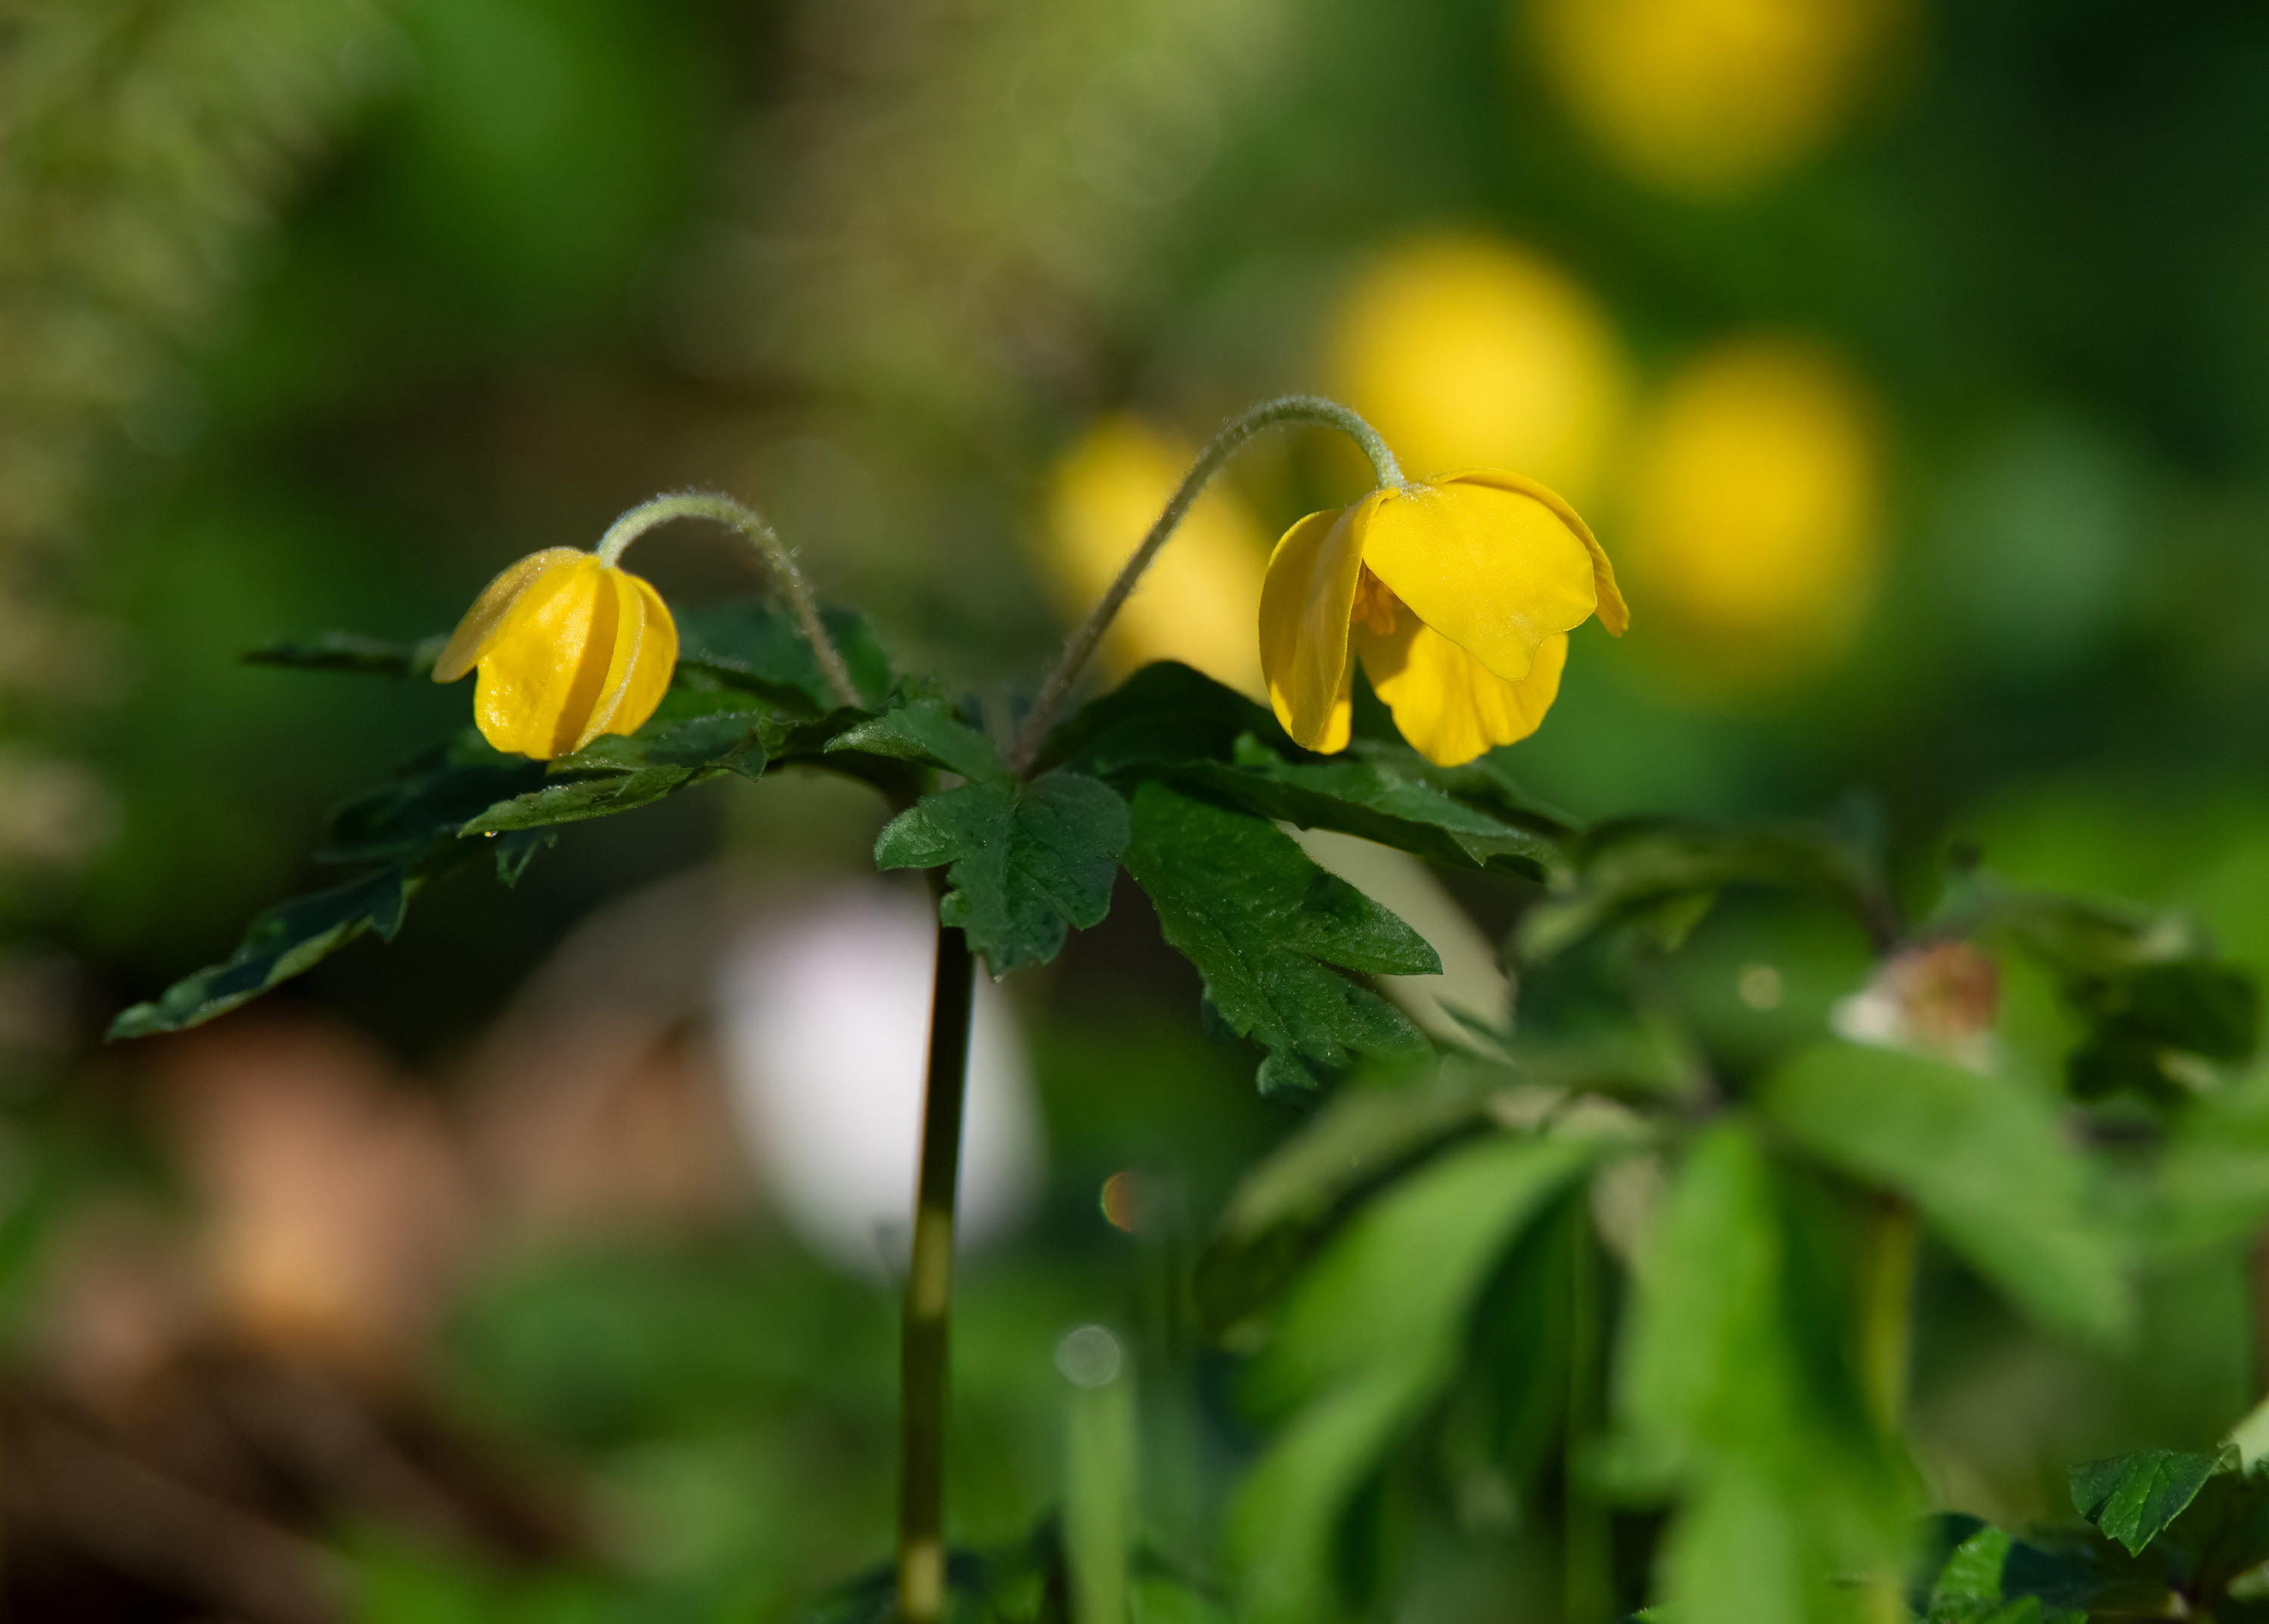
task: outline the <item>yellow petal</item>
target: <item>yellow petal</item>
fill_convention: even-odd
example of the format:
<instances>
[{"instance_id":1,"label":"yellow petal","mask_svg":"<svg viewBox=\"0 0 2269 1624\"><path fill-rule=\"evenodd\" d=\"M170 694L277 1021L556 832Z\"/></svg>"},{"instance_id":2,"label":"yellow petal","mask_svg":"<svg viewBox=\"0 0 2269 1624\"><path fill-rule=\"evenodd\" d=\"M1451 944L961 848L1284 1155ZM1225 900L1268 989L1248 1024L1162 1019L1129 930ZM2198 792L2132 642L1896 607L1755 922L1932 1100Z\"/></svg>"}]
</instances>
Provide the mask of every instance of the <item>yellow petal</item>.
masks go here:
<instances>
[{"instance_id":1,"label":"yellow petal","mask_svg":"<svg viewBox=\"0 0 2269 1624\"><path fill-rule=\"evenodd\" d=\"M1430 762L1442 766L1460 765L1497 745L1514 742L1536 730L1556 696L1569 643L1564 632L1548 637L1538 646L1527 674L1515 683L1498 677L1474 657L1407 612L1397 612L1395 630L1385 635L1357 625L1353 635L1366 673L1405 739Z\"/></svg>"},{"instance_id":2,"label":"yellow petal","mask_svg":"<svg viewBox=\"0 0 2269 1624\"><path fill-rule=\"evenodd\" d=\"M669 684L676 656L677 641L674 624L665 604L649 583L620 569L610 568L604 572L607 587L615 594L617 609L615 635L602 691L573 747L579 749L602 734L629 734L635 732L653 713Z\"/></svg>"},{"instance_id":3,"label":"yellow petal","mask_svg":"<svg viewBox=\"0 0 2269 1624\"><path fill-rule=\"evenodd\" d=\"M1363 538L1363 560L1415 615L1508 682L1524 678L1541 644L1588 619L1599 601L1592 556L1558 510L1525 491L1463 479L1438 486L1419 485L1386 493Z\"/></svg>"},{"instance_id":4,"label":"yellow petal","mask_svg":"<svg viewBox=\"0 0 2269 1624\"><path fill-rule=\"evenodd\" d=\"M475 703L476 720L484 736L499 749L546 760L574 748L603 690L615 644L620 600L607 580L608 570L591 554L577 553L574 561L550 569L522 591L494 630L481 657Z\"/></svg>"},{"instance_id":5,"label":"yellow petal","mask_svg":"<svg viewBox=\"0 0 2269 1624\"><path fill-rule=\"evenodd\" d=\"M493 578L462 618L437 660L432 675L436 683L455 682L474 668L496 634L500 623L521 595L539 579L555 568L590 556L573 548L547 549L521 558Z\"/></svg>"},{"instance_id":6,"label":"yellow petal","mask_svg":"<svg viewBox=\"0 0 2269 1624\"><path fill-rule=\"evenodd\" d=\"M1556 513L1584 544L1591 557L1597 601L1595 611L1606 630L1620 638L1629 627L1628 608L1618 586L1611 561L1591 529L1569 502L1542 484L1511 471L1491 468L1461 469L1431 480L1437 485L1457 482L1483 485L1530 496Z\"/></svg>"},{"instance_id":7,"label":"yellow petal","mask_svg":"<svg viewBox=\"0 0 2269 1624\"><path fill-rule=\"evenodd\" d=\"M1383 492L1375 492L1349 509L1310 514L1295 524L1277 543L1263 578L1259 621L1260 661L1273 708L1291 737L1306 749L1331 752L1344 748L1349 737L1352 671L1349 622L1364 559L1365 529Z\"/></svg>"}]
</instances>

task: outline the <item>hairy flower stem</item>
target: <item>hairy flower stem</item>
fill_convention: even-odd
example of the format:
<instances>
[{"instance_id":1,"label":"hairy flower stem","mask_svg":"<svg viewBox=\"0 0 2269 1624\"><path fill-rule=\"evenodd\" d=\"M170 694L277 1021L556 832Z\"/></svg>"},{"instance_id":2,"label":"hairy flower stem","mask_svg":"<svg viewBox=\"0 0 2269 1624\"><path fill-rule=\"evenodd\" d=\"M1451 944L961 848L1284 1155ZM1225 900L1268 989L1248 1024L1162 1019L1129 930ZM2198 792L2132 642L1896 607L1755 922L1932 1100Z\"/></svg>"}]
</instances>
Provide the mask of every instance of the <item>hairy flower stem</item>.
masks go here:
<instances>
[{"instance_id":1,"label":"hairy flower stem","mask_svg":"<svg viewBox=\"0 0 2269 1624\"><path fill-rule=\"evenodd\" d=\"M938 936L919 1176L910 1260L905 1281L901 1339L900 1469L898 1567L899 1624L937 1624L945 1613L947 1576L942 1522L945 1437L948 1414L948 1342L957 1194L973 988L973 960L963 929L940 925Z\"/></svg>"},{"instance_id":2,"label":"hairy flower stem","mask_svg":"<svg viewBox=\"0 0 2269 1624\"><path fill-rule=\"evenodd\" d=\"M1073 634L1054 667L1049 672L1007 756L1008 766L1021 777L1030 772L1058 709L1103 636L1143 574L1211 478L1235 452L1261 432L1275 427L1311 423L1338 429L1356 440L1371 461L1378 485L1400 488L1405 482L1399 464L1379 433L1350 409L1323 397L1294 395L1263 403L1231 420L1204 447L1162 513L1085 622Z\"/></svg>"},{"instance_id":3,"label":"hairy flower stem","mask_svg":"<svg viewBox=\"0 0 2269 1624\"><path fill-rule=\"evenodd\" d=\"M705 518L735 529L757 548L780 587L834 695L842 705L855 707L863 704L839 653L824 624L817 604L791 554L761 515L734 498L721 494L695 491L656 497L625 513L605 531L595 551L602 563L613 567L629 544L648 530L677 518Z\"/></svg>"}]
</instances>

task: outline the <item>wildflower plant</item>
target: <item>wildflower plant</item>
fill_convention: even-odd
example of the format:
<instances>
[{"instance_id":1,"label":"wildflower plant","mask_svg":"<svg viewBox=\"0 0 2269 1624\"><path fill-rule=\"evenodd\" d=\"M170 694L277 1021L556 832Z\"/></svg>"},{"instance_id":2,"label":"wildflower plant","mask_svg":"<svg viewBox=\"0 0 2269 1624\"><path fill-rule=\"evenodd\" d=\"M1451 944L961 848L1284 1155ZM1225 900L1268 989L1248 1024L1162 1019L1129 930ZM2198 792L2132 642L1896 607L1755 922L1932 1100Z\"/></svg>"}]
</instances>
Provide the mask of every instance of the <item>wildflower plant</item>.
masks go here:
<instances>
[{"instance_id":1,"label":"wildflower plant","mask_svg":"<svg viewBox=\"0 0 2269 1624\"><path fill-rule=\"evenodd\" d=\"M1519 474L1474 469L1412 482L1371 426L1334 402L1290 396L1234 418L1208 445L1012 727L995 734L932 678L894 669L865 618L818 604L762 519L721 496L664 496L625 515L592 553L555 548L501 574L452 638L402 646L337 633L257 652L266 664L478 680L470 729L336 811L320 855L342 881L261 914L234 955L118 1017L117 1037L172 1031L212 1019L369 933L390 940L425 885L484 864L510 885L565 823L628 811L716 778L810 766L868 785L893 808L874 860L931 875L939 922L920 1170L902 1313L898 1550L887 1573L829 1599L822 1616L906 1620L1129 1616L1127 1419L1083 1399L1064 1528L1038 1583L1012 1558L948 1560L944 1451L955 1213L972 979L1045 963L1105 915L1123 867L1202 978L1208 1022L1255 1046L1260 1090L1317 1106L1305 1126L1245 1181L1186 1285L1208 1332L1246 1356L1246 1394L1270 1429L1223 1529L1221 1579L1148 1571L1140 1615L1323 1620L1378 1600L1397 1494L1446 1494L1477 1526L1522 1524L1550 1539L1556 1615L1588 1624L1653 1598L1681 1623L2020 1617L1999 1607L2094 1606L2085 1551L2050 1591L1991 1563L1992 1531L1929 1525L1904 1440L1917 1259L1925 1239L2052 1333L2110 1344L2133 1328L2132 1266L2149 1249L2241 1234L2269 1214L2269 1116L2241 1074L2258 1037L2254 988L2179 918L2008 889L1958 864L1933 909L1911 918L1865 832L1625 820L1584 828L1523 793L1502 749L1544 720L1575 627L1628 621L1606 550L1566 502ZM1067 711L1112 621L1213 475L1253 435L1284 424L1328 424L1365 452L1377 487L1347 509L1300 519L1276 545L1254 627L1269 705L1176 663L1156 663ZM1473 1018L1463 1042L1439 1046L1361 978L1438 973L1436 949L1393 912L1318 865L1285 826L1349 834L1509 888L1522 905L1507 955L1523 980L1518 1026ZM1694 992L1714 916L1765 900L1827 919L1859 944L1862 985L1807 992L1769 1027L1732 1029ZM670 609L619 562L639 535L677 517L726 523L758 548L782 603ZM2136 1553L2195 1504L2255 1503L2251 1455L2112 1473L2083 1515ZM1984 1038L1996 1014L1988 955L2029 966L2060 995L2075 1037L2046 1079L2019 1074ZM1743 971L1744 999L1778 1010L1785 991Z\"/></svg>"}]
</instances>

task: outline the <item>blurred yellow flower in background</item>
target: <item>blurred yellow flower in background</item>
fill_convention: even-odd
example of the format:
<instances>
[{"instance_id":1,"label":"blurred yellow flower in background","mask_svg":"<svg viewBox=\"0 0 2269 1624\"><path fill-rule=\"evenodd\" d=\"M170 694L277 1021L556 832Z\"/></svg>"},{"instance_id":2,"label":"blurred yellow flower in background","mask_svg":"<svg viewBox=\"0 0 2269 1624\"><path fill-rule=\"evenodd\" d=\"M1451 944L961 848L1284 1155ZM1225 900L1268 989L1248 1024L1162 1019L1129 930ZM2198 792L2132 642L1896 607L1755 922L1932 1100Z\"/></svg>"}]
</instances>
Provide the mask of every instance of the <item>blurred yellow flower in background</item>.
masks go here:
<instances>
[{"instance_id":1,"label":"blurred yellow flower in background","mask_svg":"<svg viewBox=\"0 0 2269 1624\"><path fill-rule=\"evenodd\" d=\"M1703 683L1731 689L1768 688L1822 668L1847 649L1872 602L1881 560L1883 454L1876 408L1858 381L1815 348L1797 341L1759 337L1726 342L1689 361L1667 382L1640 432L1622 491L1619 550L1630 579L1659 616L1663 639Z\"/></svg>"},{"instance_id":2,"label":"blurred yellow flower in background","mask_svg":"<svg viewBox=\"0 0 2269 1624\"><path fill-rule=\"evenodd\" d=\"M1341 303L1332 327L1328 367L1335 393L1377 427L1408 468L1427 473L1474 466L1518 467L1577 502L1592 497L1622 424L1629 391L1622 349L1608 314L1587 291L1549 262L1516 245L1478 235L1428 235L1393 247L1357 279Z\"/></svg>"},{"instance_id":3,"label":"blurred yellow flower in background","mask_svg":"<svg viewBox=\"0 0 2269 1624\"><path fill-rule=\"evenodd\" d=\"M1216 484L1200 497L1114 621L1099 650L1105 668L1114 678L1156 660L1180 661L1256 698L1265 693L1253 626L1268 549L1266 532L1234 495ZM1169 439L1136 417L1122 415L1102 420L1057 464L1050 483L1043 559L1066 618L1076 622L1100 599L1162 512L1192 464L1196 448Z\"/></svg>"},{"instance_id":4,"label":"blurred yellow flower in background","mask_svg":"<svg viewBox=\"0 0 2269 1624\"><path fill-rule=\"evenodd\" d=\"M631 734L652 715L671 681L678 650L676 627L664 602L647 582L580 550L554 547L521 559L494 579L467 613L436 661L432 680L450 683L478 666L474 718L484 737L498 749L546 760L581 748L604 734Z\"/></svg>"},{"instance_id":5,"label":"blurred yellow flower in background","mask_svg":"<svg viewBox=\"0 0 2269 1624\"><path fill-rule=\"evenodd\" d=\"M1578 119L1612 157L1639 178L1669 190L1705 197L1733 194L1762 182L1801 159L1833 134L1851 110L1907 11L1904 0L1534 0L1528 15L1541 67Z\"/></svg>"},{"instance_id":6,"label":"blurred yellow flower in background","mask_svg":"<svg viewBox=\"0 0 2269 1624\"><path fill-rule=\"evenodd\" d=\"M1582 519L1554 491L1519 475L1482 468L1401 487L1381 487L1349 507L1307 515L1285 533L1270 557L1260 602L1260 646L1273 709L1297 743L1327 754L1345 748L1350 736L1353 666L1357 657L1407 741L1436 765L1452 766L1534 733L1556 696L1570 631L1595 613L1611 633L1621 635L1629 618L1611 565Z\"/></svg>"}]
</instances>

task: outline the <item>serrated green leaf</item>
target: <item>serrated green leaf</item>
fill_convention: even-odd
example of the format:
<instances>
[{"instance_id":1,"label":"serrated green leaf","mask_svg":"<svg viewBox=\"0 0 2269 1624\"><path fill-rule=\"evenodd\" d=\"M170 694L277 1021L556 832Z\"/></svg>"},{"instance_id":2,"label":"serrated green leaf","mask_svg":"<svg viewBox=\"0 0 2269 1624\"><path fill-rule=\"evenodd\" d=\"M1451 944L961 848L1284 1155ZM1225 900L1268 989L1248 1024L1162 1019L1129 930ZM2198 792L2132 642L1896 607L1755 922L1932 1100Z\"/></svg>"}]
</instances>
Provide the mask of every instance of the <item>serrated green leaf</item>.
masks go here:
<instances>
[{"instance_id":1,"label":"serrated green leaf","mask_svg":"<svg viewBox=\"0 0 2269 1624\"><path fill-rule=\"evenodd\" d=\"M794 697L823 713L836 709L841 703L825 679L817 658L791 616L761 602L744 601L690 609L672 608L680 639L679 665L705 668L780 697ZM879 705L893 683L889 662L870 621L854 611L830 605L822 609L822 620L836 645L855 687L868 705Z\"/></svg>"},{"instance_id":2,"label":"serrated green leaf","mask_svg":"<svg viewBox=\"0 0 2269 1624\"><path fill-rule=\"evenodd\" d=\"M1188 761L1169 770L1172 779L1272 820L1346 832L1439 861L1541 879L1563 865L1557 845L1530 830L1513 826L1455 800L1423 780L1371 760L1334 759L1307 763L1291 762L1247 733L1234 742L1231 762Z\"/></svg>"},{"instance_id":3,"label":"serrated green leaf","mask_svg":"<svg viewBox=\"0 0 2269 1624\"><path fill-rule=\"evenodd\" d=\"M1116 689L1087 704L1053 730L1038 760L1044 767L1068 767L1097 777L1113 778L1142 769L1204 760L1229 761L1239 737L1250 734L1269 749L1290 753L1298 750L1268 708L1177 661L1157 661L1142 668Z\"/></svg>"},{"instance_id":4,"label":"serrated green leaf","mask_svg":"<svg viewBox=\"0 0 2269 1624\"><path fill-rule=\"evenodd\" d=\"M416 759L394 779L349 799L334 810L316 856L318 861L344 865L387 863L414 869L454 847L462 823L498 801L526 792L543 783L543 764L495 751L477 735L469 733Z\"/></svg>"},{"instance_id":5,"label":"serrated green leaf","mask_svg":"<svg viewBox=\"0 0 2269 1624\"><path fill-rule=\"evenodd\" d=\"M2208 1454L2149 1450L2084 1463L2068 1469L2071 1501L2079 1515L2138 1555L2195 1499L2216 1468L2216 1457Z\"/></svg>"},{"instance_id":6,"label":"serrated green leaf","mask_svg":"<svg viewBox=\"0 0 2269 1624\"><path fill-rule=\"evenodd\" d=\"M468 837L528 830L611 816L647 805L691 784L696 775L691 769L654 767L618 773L563 779L492 805L466 822L460 832Z\"/></svg>"},{"instance_id":7,"label":"serrated green leaf","mask_svg":"<svg viewBox=\"0 0 2269 1624\"><path fill-rule=\"evenodd\" d=\"M293 898L256 915L239 948L227 960L175 983L157 1000L134 1005L115 1018L107 1035L114 1041L184 1030L224 1014L303 971L369 931L390 940L401 925L407 901L419 882L397 868L389 868L323 891Z\"/></svg>"},{"instance_id":8,"label":"serrated green leaf","mask_svg":"<svg viewBox=\"0 0 2269 1624\"><path fill-rule=\"evenodd\" d=\"M725 709L684 715L657 716L631 735L605 734L580 750L555 759L549 769L553 775L661 768L730 771L753 780L761 779L769 759L763 736L766 723L775 720L770 712L745 709Z\"/></svg>"},{"instance_id":9,"label":"serrated green leaf","mask_svg":"<svg viewBox=\"0 0 2269 1624\"><path fill-rule=\"evenodd\" d=\"M883 869L950 865L941 921L964 929L996 978L1024 965L1049 963L1061 949L1069 929L1091 927L1106 915L1119 859L1130 833L1126 803L1106 784L1081 775L1058 771L1021 785L1009 779L974 781L924 798L886 826L876 841L875 861Z\"/></svg>"},{"instance_id":10,"label":"serrated green leaf","mask_svg":"<svg viewBox=\"0 0 2269 1624\"><path fill-rule=\"evenodd\" d=\"M1198 801L1148 782L1134 794L1126 865L1154 905L1167 941L1198 966L1212 1004L1232 1031L1257 1041L1269 1052L1259 1075L1263 1091L1314 1086L1317 1067L1342 1068L1358 1053L1388 1058L1426 1051L1423 1035L1386 1001L1326 967L1385 974L1439 974L1435 951L1402 921L1312 861L1295 842L1265 821Z\"/></svg>"},{"instance_id":11,"label":"serrated green leaf","mask_svg":"<svg viewBox=\"0 0 2269 1624\"><path fill-rule=\"evenodd\" d=\"M2119 1242L2090 1210L2087 1171L2044 1102L2018 1084L1900 1052L1830 1043L1800 1052L1781 1066L1760 1091L1761 1106L1777 1125L1809 1151L1848 1173L1908 1196L1934 1231L2030 1313L2054 1328L2100 1339L2116 1337L2129 1323L2132 1307Z\"/></svg>"},{"instance_id":12,"label":"serrated green leaf","mask_svg":"<svg viewBox=\"0 0 2269 1624\"><path fill-rule=\"evenodd\" d=\"M429 675L447 639L439 635L411 642L381 639L340 630L299 639L283 639L248 652L242 656L243 663L292 668L398 677Z\"/></svg>"},{"instance_id":13,"label":"serrated green leaf","mask_svg":"<svg viewBox=\"0 0 2269 1624\"><path fill-rule=\"evenodd\" d=\"M826 744L827 752L859 752L939 767L975 782L1007 783L1013 778L987 738L957 718L945 701L929 697L897 704L881 715L850 727Z\"/></svg>"}]
</instances>

